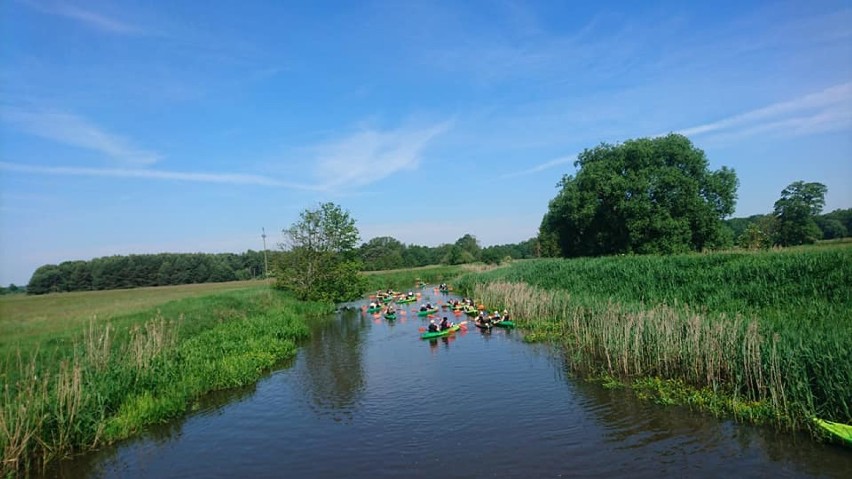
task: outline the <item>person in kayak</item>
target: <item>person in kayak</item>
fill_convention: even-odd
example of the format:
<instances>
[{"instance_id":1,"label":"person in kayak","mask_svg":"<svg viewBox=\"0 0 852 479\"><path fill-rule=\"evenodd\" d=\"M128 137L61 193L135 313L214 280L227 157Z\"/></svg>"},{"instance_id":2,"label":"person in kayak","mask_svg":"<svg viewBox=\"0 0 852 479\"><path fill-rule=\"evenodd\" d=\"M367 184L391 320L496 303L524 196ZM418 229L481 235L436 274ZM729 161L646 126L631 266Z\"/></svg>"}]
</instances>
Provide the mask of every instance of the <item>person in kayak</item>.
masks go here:
<instances>
[{"instance_id":1,"label":"person in kayak","mask_svg":"<svg viewBox=\"0 0 852 479\"><path fill-rule=\"evenodd\" d=\"M447 316L444 316L440 324L440 328L442 332L443 331L451 328L453 324L449 323Z\"/></svg>"},{"instance_id":2,"label":"person in kayak","mask_svg":"<svg viewBox=\"0 0 852 479\"><path fill-rule=\"evenodd\" d=\"M492 325L492 321L490 317L483 311L482 311L476 319L476 324L482 327L491 327Z\"/></svg>"},{"instance_id":3,"label":"person in kayak","mask_svg":"<svg viewBox=\"0 0 852 479\"><path fill-rule=\"evenodd\" d=\"M428 328L428 332L432 333L437 332L439 331L438 326L435 321L434 319L430 321L430 324Z\"/></svg>"},{"instance_id":4,"label":"person in kayak","mask_svg":"<svg viewBox=\"0 0 852 479\"><path fill-rule=\"evenodd\" d=\"M493 322L498 322L502 320L500 315L499 311L495 310L491 316L488 318Z\"/></svg>"},{"instance_id":5,"label":"person in kayak","mask_svg":"<svg viewBox=\"0 0 852 479\"><path fill-rule=\"evenodd\" d=\"M426 305L422 304L421 303L420 310L422 312L427 311L427 309Z\"/></svg>"},{"instance_id":6,"label":"person in kayak","mask_svg":"<svg viewBox=\"0 0 852 479\"><path fill-rule=\"evenodd\" d=\"M386 314L392 315L396 313L395 309L393 305L389 305L387 309Z\"/></svg>"},{"instance_id":7,"label":"person in kayak","mask_svg":"<svg viewBox=\"0 0 852 479\"><path fill-rule=\"evenodd\" d=\"M508 321L510 320L510 316L508 310L504 309L502 313L501 320L502 321Z\"/></svg>"}]
</instances>

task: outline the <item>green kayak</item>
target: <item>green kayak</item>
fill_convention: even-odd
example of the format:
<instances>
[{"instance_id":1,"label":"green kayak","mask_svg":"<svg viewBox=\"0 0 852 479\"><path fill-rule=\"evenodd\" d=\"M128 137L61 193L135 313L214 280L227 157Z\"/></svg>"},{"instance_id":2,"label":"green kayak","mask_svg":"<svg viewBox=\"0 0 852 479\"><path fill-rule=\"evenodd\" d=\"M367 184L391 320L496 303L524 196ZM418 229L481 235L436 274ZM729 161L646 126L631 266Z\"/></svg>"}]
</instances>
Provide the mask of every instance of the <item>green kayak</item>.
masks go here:
<instances>
[{"instance_id":1,"label":"green kayak","mask_svg":"<svg viewBox=\"0 0 852 479\"><path fill-rule=\"evenodd\" d=\"M369 313L375 313L380 312L382 308L380 307L377 307L373 308L368 308L366 311Z\"/></svg>"},{"instance_id":2,"label":"green kayak","mask_svg":"<svg viewBox=\"0 0 852 479\"><path fill-rule=\"evenodd\" d=\"M845 424L827 421L818 418L814 418L815 423L833 436L846 442L846 444L852 446L852 425Z\"/></svg>"},{"instance_id":3,"label":"green kayak","mask_svg":"<svg viewBox=\"0 0 852 479\"><path fill-rule=\"evenodd\" d=\"M513 321L509 320L505 320L503 321L498 321L494 322L494 325L499 327L508 328L513 328L515 327L515 323Z\"/></svg>"},{"instance_id":4,"label":"green kayak","mask_svg":"<svg viewBox=\"0 0 852 479\"><path fill-rule=\"evenodd\" d=\"M421 311L417 312L418 316L425 316L436 313L438 312L438 308L434 308L430 310Z\"/></svg>"},{"instance_id":5,"label":"green kayak","mask_svg":"<svg viewBox=\"0 0 852 479\"><path fill-rule=\"evenodd\" d=\"M434 332L426 332L421 335L421 339L430 339L448 335L460 329L460 325L456 324L446 330Z\"/></svg>"},{"instance_id":6,"label":"green kayak","mask_svg":"<svg viewBox=\"0 0 852 479\"><path fill-rule=\"evenodd\" d=\"M398 299L395 301L398 303L409 303L414 302L417 300L416 297L410 297L412 298Z\"/></svg>"},{"instance_id":7,"label":"green kayak","mask_svg":"<svg viewBox=\"0 0 852 479\"><path fill-rule=\"evenodd\" d=\"M384 318L390 320L394 320L398 317L397 316L394 312L394 314L386 314L385 313Z\"/></svg>"}]
</instances>

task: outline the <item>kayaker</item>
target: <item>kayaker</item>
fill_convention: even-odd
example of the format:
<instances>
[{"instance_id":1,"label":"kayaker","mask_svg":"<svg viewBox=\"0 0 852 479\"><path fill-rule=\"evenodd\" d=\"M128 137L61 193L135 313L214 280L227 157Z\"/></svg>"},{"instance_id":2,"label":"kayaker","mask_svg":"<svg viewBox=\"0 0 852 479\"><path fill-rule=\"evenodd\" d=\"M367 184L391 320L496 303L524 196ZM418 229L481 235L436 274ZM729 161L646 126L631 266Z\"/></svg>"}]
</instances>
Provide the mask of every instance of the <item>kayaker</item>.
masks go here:
<instances>
[{"instance_id":1,"label":"kayaker","mask_svg":"<svg viewBox=\"0 0 852 479\"><path fill-rule=\"evenodd\" d=\"M440 324L440 328L442 331L448 329L452 327L452 326L451 322L450 324L447 317L443 317L443 318Z\"/></svg>"},{"instance_id":2,"label":"kayaker","mask_svg":"<svg viewBox=\"0 0 852 479\"><path fill-rule=\"evenodd\" d=\"M395 314L395 308L391 305L389 305L387 309L386 314Z\"/></svg>"},{"instance_id":3,"label":"kayaker","mask_svg":"<svg viewBox=\"0 0 852 479\"><path fill-rule=\"evenodd\" d=\"M427 311L427 306L425 305L421 305L420 307L420 311L422 312Z\"/></svg>"},{"instance_id":4,"label":"kayaker","mask_svg":"<svg viewBox=\"0 0 852 479\"><path fill-rule=\"evenodd\" d=\"M510 319L509 313L508 310L504 309L502 313L501 321L509 321Z\"/></svg>"},{"instance_id":5,"label":"kayaker","mask_svg":"<svg viewBox=\"0 0 852 479\"><path fill-rule=\"evenodd\" d=\"M437 332L438 332L438 325L436 324L434 319L430 321L430 324L428 328L428 331L432 333Z\"/></svg>"},{"instance_id":6,"label":"kayaker","mask_svg":"<svg viewBox=\"0 0 852 479\"><path fill-rule=\"evenodd\" d=\"M499 311L495 310L493 314L489 319L493 322L497 322L501 321L501 317Z\"/></svg>"}]
</instances>

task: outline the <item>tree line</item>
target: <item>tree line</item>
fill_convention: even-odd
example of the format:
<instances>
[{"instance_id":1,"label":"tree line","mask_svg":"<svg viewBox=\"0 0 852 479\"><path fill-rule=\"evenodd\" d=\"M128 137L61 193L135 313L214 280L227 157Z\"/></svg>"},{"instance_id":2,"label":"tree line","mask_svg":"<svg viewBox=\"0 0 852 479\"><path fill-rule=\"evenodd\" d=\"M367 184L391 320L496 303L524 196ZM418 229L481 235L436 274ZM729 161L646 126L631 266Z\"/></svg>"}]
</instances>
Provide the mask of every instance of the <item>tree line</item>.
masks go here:
<instances>
[{"instance_id":1,"label":"tree line","mask_svg":"<svg viewBox=\"0 0 852 479\"><path fill-rule=\"evenodd\" d=\"M249 250L242 254L226 253L211 254L205 253L170 253L108 256L89 260L66 261L56 265L44 265L35 270L26 288L27 294L40 294L60 292L104 290L154 286L233 281L264 277L264 255L262 251Z\"/></svg>"},{"instance_id":2,"label":"tree line","mask_svg":"<svg viewBox=\"0 0 852 479\"><path fill-rule=\"evenodd\" d=\"M43 265L35 271L26 287L11 285L7 288L0 288L0 294L12 294L16 293L41 294L60 292L104 290L154 286L233 281L262 278L265 271L263 251L249 250L241 254L227 253L212 254L202 253L168 253L113 256ZM358 260L357 269L367 271L416 267L438 264L458 264L481 261L489 263L499 263L506 260L534 257L534 239L520 243L482 247L474 236L467 234L452 244L444 244L434 247L406 244L389 236L374 238L351 250L351 259ZM267 252L270 274L289 257L283 250L278 249Z\"/></svg>"},{"instance_id":3,"label":"tree line","mask_svg":"<svg viewBox=\"0 0 852 479\"><path fill-rule=\"evenodd\" d=\"M292 291L299 299L331 301L337 302L355 299L362 295L367 283L361 271L392 269L440 264L460 264L483 261L496 263L507 260L531 257L536 243L535 239L516 244L499 245L482 248L474 235L466 234L454 243L431 247L404 244L395 238L387 236L374 238L357 247L359 232L354 218L338 205L329 202L320 204L316 209L307 209L300 213L299 220L283 231L285 239L280 253L274 262L276 287Z\"/></svg>"},{"instance_id":4,"label":"tree line","mask_svg":"<svg viewBox=\"0 0 852 479\"><path fill-rule=\"evenodd\" d=\"M801 221L796 222L798 226L791 226L789 215L785 224L778 213L759 214L743 218L732 218L724 221L726 225L731 231L734 245L748 249L768 248L772 246L783 246L812 243L817 240L832 240L852 236L852 208L847 209L837 209L829 213L813 215L802 215Z\"/></svg>"}]
</instances>

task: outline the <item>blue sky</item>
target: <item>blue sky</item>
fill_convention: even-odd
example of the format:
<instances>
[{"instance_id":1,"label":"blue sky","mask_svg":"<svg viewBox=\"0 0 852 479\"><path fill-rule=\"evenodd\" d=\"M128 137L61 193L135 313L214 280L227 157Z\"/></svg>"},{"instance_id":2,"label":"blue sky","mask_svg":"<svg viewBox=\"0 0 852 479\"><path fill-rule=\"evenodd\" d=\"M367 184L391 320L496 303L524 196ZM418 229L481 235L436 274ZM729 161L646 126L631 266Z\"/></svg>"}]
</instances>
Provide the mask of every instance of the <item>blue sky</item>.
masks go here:
<instances>
[{"instance_id":1,"label":"blue sky","mask_svg":"<svg viewBox=\"0 0 852 479\"><path fill-rule=\"evenodd\" d=\"M38 265L117 254L169 252L239 252L262 249L261 227L273 249L302 210L330 200L351 211L364 240L388 234L406 243L437 245L473 233L483 246L532 238L563 174L572 173L577 152L601 144L680 131L707 153L712 168L732 167L741 181L735 217L770 212L783 187L799 179L827 184L826 211L852 207L852 2L633 2L391 1L383 2L57 1L9 0L0 3L0 282L26 284Z\"/></svg>"}]
</instances>

